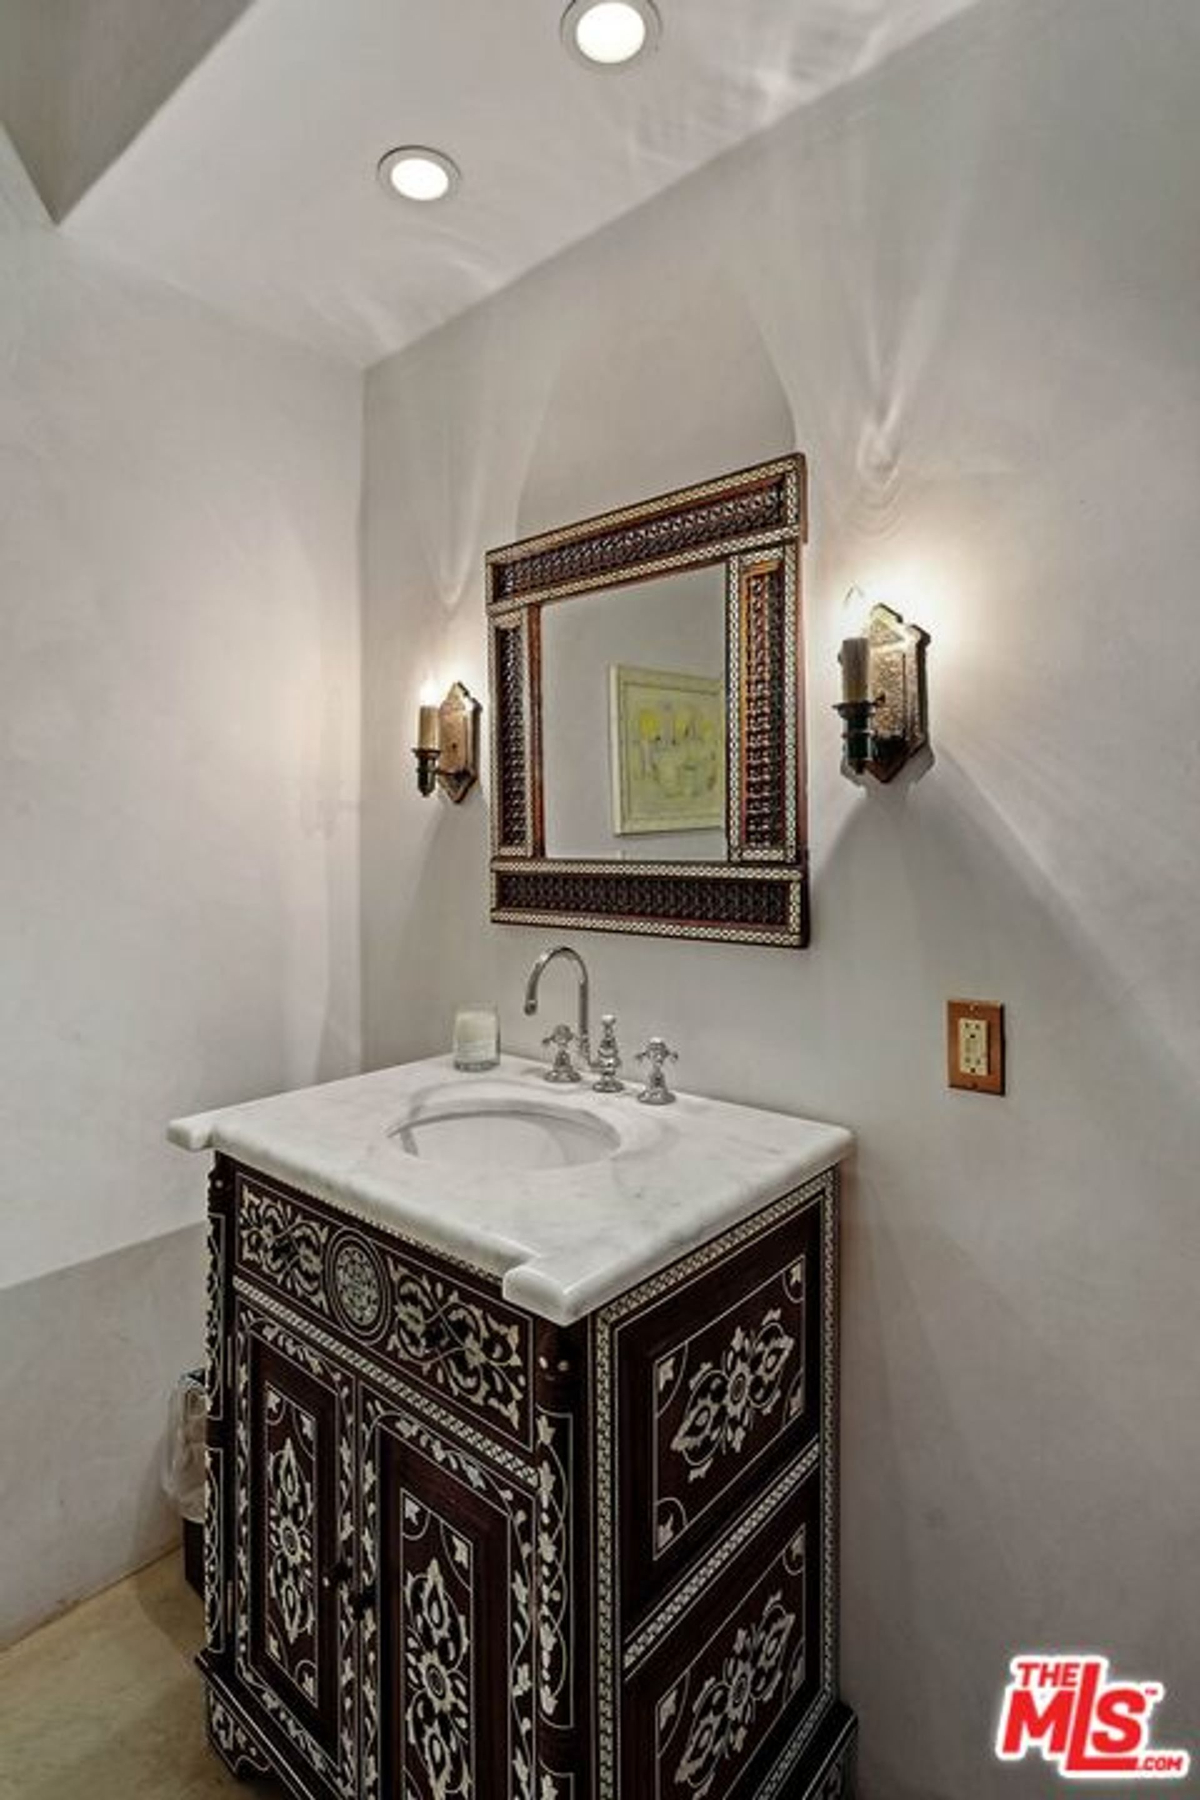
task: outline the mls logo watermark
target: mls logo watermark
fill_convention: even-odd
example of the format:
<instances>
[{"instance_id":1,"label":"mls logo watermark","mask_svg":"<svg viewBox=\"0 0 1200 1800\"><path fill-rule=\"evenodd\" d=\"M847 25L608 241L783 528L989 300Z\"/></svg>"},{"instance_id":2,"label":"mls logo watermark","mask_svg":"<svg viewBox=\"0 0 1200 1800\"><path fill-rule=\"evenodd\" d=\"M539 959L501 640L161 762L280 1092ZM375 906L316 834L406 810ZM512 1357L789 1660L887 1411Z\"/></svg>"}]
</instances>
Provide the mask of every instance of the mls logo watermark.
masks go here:
<instances>
[{"instance_id":1,"label":"mls logo watermark","mask_svg":"<svg viewBox=\"0 0 1200 1800\"><path fill-rule=\"evenodd\" d=\"M1187 1775L1191 1761L1189 1752L1156 1748L1151 1741L1151 1717L1166 1691L1161 1683L1111 1679L1108 1658L1051 1652L1018 1654L1010 1663L1011 1678L1003 1696L995 1743L998 1760L1017 1763L1036 1751L1066 1779L1176 1780Z\"/></svg>"}]
</instances>

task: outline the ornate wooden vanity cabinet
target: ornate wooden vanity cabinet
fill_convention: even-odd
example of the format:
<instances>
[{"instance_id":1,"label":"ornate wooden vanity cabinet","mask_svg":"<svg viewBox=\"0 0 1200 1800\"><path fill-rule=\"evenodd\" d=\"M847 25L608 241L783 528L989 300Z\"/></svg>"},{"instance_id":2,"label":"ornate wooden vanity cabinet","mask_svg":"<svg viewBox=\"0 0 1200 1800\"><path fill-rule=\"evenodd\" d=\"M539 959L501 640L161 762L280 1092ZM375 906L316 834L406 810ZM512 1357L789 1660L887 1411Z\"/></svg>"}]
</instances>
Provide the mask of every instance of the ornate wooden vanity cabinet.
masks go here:
<instances>
[{"instance_id":1,"label":"ornate wooden vanity cabinet","mask_svg":"<svg viewBox=\"0 0 1200 1800\"><path fill-rule=\"evenodd\" d=\"M853 1719L836 1694L836 1171L827 1171L566 1329L509 1305L494 1278L218 1156L210 1180L209 1404L205 1673L211 1740L232 1770L270 1772L308 1800L830 1800L845 1793Z\"/></svg>"}]
</instances>

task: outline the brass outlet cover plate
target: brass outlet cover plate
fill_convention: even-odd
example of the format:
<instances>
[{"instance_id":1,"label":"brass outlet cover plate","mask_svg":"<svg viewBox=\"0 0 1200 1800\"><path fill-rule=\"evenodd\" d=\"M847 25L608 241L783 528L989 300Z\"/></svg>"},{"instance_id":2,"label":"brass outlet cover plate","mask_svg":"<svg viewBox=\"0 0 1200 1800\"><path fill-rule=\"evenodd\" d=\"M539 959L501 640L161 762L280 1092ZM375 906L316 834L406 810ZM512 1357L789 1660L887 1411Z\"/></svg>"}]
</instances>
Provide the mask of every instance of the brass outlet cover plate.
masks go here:
<instances>
[{"instance_id":1,"label":"brass outlet cover plate","mask_svg":"<svg viewBox=\"0 0 1200 1800\"><path fill-rule=\"evenodd\" d=\"M998 1003L951 999L947 1004L947 1039L948 1085L953 1088L996 1095L1005 1094L1005 1051L1004 1006ZM978 1021L986 1031L987 1057L987 1073L970 1073L963 1068L960 1056L960 1029L962 1021Z\"/></svg>"}]
</instances>

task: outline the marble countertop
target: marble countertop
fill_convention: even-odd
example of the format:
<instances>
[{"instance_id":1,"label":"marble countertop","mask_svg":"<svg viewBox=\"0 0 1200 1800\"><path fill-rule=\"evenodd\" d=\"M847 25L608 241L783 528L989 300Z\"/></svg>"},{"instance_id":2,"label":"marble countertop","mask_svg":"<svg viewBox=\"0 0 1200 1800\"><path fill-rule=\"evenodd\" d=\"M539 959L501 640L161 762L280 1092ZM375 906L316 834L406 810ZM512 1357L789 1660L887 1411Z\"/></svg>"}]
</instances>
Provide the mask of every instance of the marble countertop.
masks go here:
<instances>
[{"instance_id":1,"label":"marble countertop","mask_svg":"<svg viewBox=\"0 0 1200 1800\"><path fill-rule=\"evenodd\" d=\"M458 1074L447 1056L428 1059L173 1121L167 1135L183 1149L220 1151L305 1193L459 1258L498 1277L506 1299L556 1323L569 1325L801 1182L846 1157L853 1136L842 1127L681 1093L673 1107L639 1106L632 1087L616 1097L595 1094L589 1084L559 1088L543 1082L544 1064L508 1055L488 1074ZM601 1120L617 1140L613 1153L591 1163L540 1170L469 1166L408 1155L394 1130L404 1118L459 1101L467 1105L548 1104Z\"/></svg>"}]
</instances>

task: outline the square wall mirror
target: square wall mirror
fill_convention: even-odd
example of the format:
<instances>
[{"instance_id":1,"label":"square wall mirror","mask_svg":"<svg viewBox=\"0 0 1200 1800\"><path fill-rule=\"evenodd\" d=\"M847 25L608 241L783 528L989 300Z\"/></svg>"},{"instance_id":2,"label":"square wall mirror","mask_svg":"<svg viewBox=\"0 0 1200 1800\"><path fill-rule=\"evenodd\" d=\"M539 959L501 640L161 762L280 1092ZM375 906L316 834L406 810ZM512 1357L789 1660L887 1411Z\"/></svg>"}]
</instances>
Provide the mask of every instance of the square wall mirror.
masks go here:
<instances>
[{"instance_id":1,"label":"square wall mirror","mask_svg":"<svg viewBox=\"0 0 1200 1800\"><path fill-rule=\"evenodd\" d=\"M497 922L801 947L808 936L800 551L806 536L805 462L795 454L491 551L486 564L491 696L492 806L491 917Z\"/></svg>"}]
</instances>

